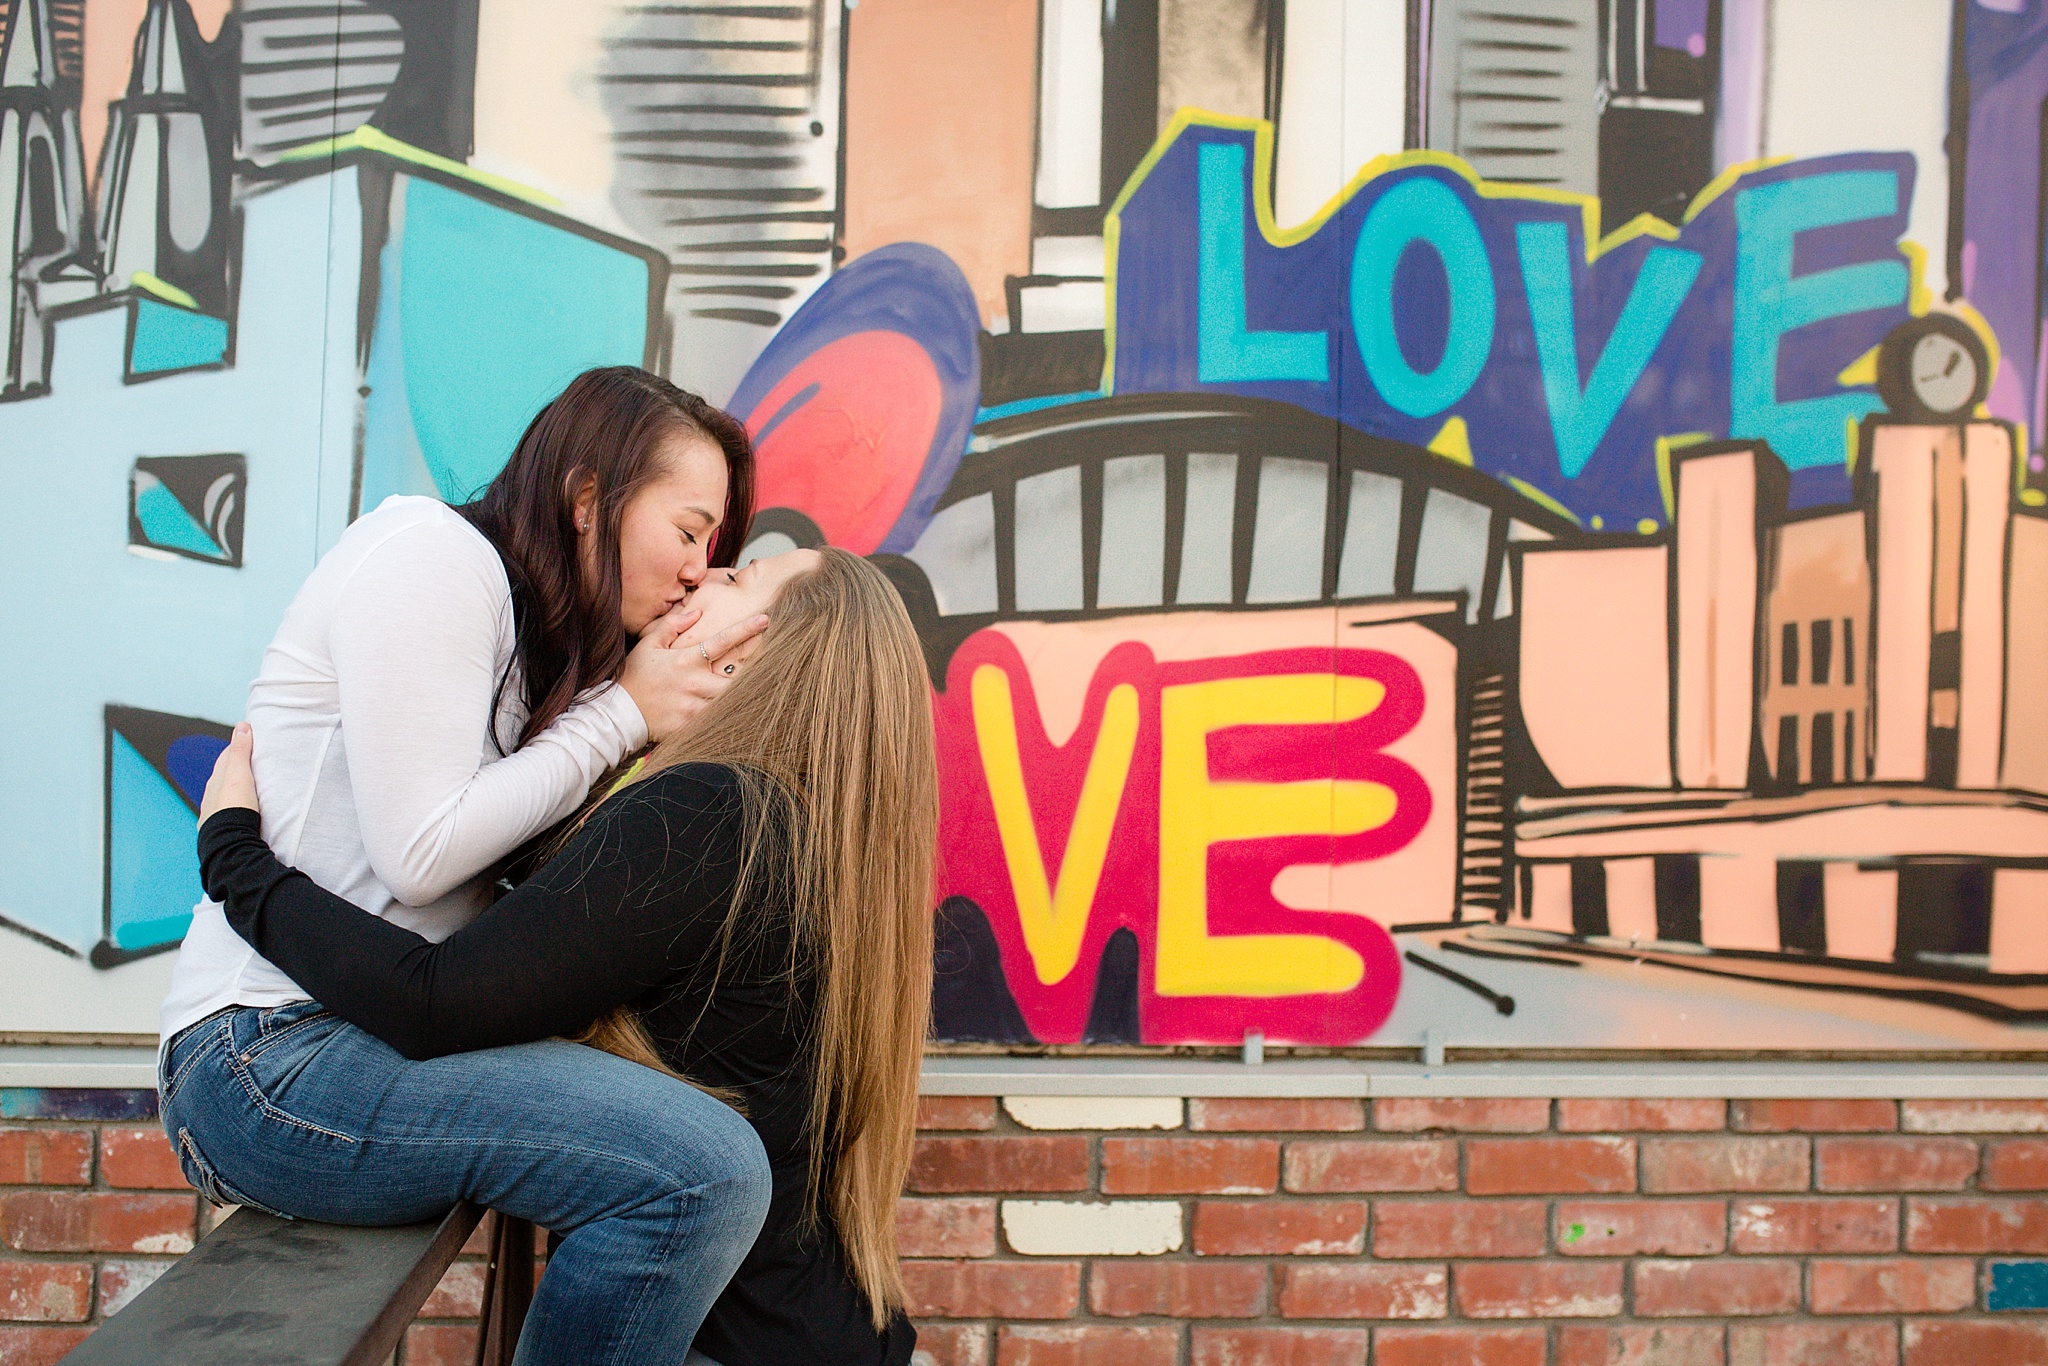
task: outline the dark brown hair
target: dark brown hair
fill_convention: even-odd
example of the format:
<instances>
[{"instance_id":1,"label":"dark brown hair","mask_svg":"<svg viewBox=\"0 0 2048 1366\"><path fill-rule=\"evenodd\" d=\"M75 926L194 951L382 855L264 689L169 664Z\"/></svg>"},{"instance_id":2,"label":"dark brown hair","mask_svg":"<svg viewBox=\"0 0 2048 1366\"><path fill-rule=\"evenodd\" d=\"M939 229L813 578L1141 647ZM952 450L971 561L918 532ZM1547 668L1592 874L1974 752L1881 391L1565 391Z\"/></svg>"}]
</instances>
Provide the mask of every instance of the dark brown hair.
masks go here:
<instances>
[{"instance_id":1,"label":"dark brown hair","mask_svg":"<svg viewBox=\"0 0 2048 1366\"><path fill-rule=\"evenodd\" d=\"M638 490L664 473L660 447L673 434L703 436L721 448L729 471L726 507L707 554L709 566L731 566L747 539L753 511L754 455L750 437L740 421L696 395L638 367L614 366L584 371L534 417L502 471L475 501L456 509L497 548L510 581L517 633L515 656L529 711L514 749L544 730L587 689L618 677L632 643L621 622L620 527L623 510ZM574 491L594 478L595 582L584 584L574 519ZM498 685L499 700L511 677L509 669Z\"/></svg>"}]
</instances>

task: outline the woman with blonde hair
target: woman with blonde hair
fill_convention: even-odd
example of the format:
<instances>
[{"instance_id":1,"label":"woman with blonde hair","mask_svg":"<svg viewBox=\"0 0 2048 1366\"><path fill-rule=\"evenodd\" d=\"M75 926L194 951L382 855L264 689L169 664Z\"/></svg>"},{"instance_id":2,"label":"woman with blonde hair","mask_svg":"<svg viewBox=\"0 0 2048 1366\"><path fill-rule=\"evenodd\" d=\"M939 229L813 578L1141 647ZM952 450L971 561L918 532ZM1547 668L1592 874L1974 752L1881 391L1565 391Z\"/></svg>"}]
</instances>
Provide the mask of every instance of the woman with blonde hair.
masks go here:
<instances>
[{"instance_id":1,"label":"woman with blonde hair","mask_svg":"<svg viewBox=\"0 0 2048 1366\"><path fill-rule=\"evenodd\" d=\"M761 1135L774 1179L763 1231L703 1323L696 1350L722 1366L908 1362L913 1343L895 1251L894 1210L911 1154L919 1061L927 1026L937 793L928 683L918 642L900 600L876 568L841 550L795 551L714 576L692 597L708 629L772 608L773 630L729 689L656 749L527 882L440 944L363 913L282 865L263 844L240 731L209 786L200 839L204 876L235 929L342 1019L416 1060L558 1036L588 1035L731 1098ZM335 1153L335 1168L303 1174L313 1181L348 1180L347 1154Z\"/></svg>"}]
</instances>

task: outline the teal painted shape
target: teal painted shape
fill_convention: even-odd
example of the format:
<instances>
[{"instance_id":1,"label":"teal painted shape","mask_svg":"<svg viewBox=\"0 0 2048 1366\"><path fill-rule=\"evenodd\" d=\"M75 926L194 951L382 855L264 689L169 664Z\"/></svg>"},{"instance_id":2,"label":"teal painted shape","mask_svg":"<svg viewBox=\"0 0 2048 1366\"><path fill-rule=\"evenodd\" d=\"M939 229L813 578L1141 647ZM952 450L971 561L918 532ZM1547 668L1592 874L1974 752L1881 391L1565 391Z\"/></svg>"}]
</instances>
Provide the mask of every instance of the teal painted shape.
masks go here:
<instances>
[{"instance_id":1,"label":"teal painted shape","mask_svg":"<svg viewBox=\"0 0 2048 1366\"><path fill-rule=\"evenodd\" d=\"M2030 1261L1996 1262L1990 1263L1990 1283L1986 1297L1986 1308L1992 1312L2034 1311L2048 1309L2048 1262L2034 1260Z\"/></svg>"},{"instance_id":2,"label":"teal painted shape","mask_svg":"<svg viewBox=\"0 0 2048 1366\"><path fill-rule=\"evenodd\" d=\"M1736 194L1737 250L1732 332L1730 437L1766 439L1789 470L1844 463L1846 421L1863 418L1884 407L1877 394L1861 390L1783 402L1776 395L1781 340L1787 333L1832 318L1907 304L1910 276L1903 260L1869 261L1794 274L1795 241L1800 233L1891 215L1898 204L1898 175L1892 171L1838 171L1743 189Z\"/></svg>"},{"instance_id":3,"label":"teal painted shape","mask_svg":"<svg viewBox=\"0 0 2048 1366\"><path fill-rule=\"evenodd\" d=\"M1377 391L1390 406L1411 417L1430 417L1453 406L1472 388L1492 351L1497 319L1497 296L1486 246L1471 212L1448 186L1434 179L1411 179L1396 185L1377 200L1366 216L1354 248L1350 289L1350 311L1362 362ZM1426 242L1438 256L1449 283L1449 323L1444 353L1435 368L1426 374L1413 370L1401 349L1393 316L1394 280L1400 258L1411 242Z\"/></svg>"},{"instance_id":4,"label":"teal painted shape","mask_svg":"<svg viewBox=\"0 0 2048 1366\"><path fill-rule=\"evenodd\" d=\"M227 553L190 515L168 488L154 476L138 470L133 476L136 517L149 543L169 549L177 549L209 558L227 559Z\"/></svg>"},{"instance_id":5,"label":"teal painted shape","mask_svg":"<svg viewBox=\"0 0 2048 1366\"><path fill-rule=\"evenodd\" d=\"M1574 479L1581 473L1661 343L1704 263L1697 253L1661 246L1649 249L1618 318L1582 391L1567 228L1562 223L1524 223L1516 226L1517 248L1533 325L1550 419L1563 475Z\"/></svg>"},{"instance_id":6,"label":"teal painted shape","mask_svg":"<svg viewBox=\"0 0 2048 1366\"><path fill-rule=\"evenodd\" d=\"M1240 144L1202 144L1199 165L1200 184L1198 278L1198 379L1204 383L1237 383L1277 380L1328 381L1328 340L1322 332L1255 331L1248 328L1245 271L1244 147Z\"/></svg>"},{"instance_id":7,"label":"teal painted shape","mask_svg":"<svg viewBox=\"0 0 2048 1366\"><path fill-rule=\"evenodd\" d=\"M135 310L128 362L130 374L158 373L221 363L229 340L227 321L138 296L132 303Z\"/></svg>"},{"instance_id":8,"label":"teal painted shape","mask_svg":"<svg viewBox=\"0 0 2048 1366\"><path fill-rule=\"evenodd\" d=\"M531 417L578 373L593 366L642 363L647 329L650 268L641 257L433 182L408 178L405 187L399 282L405 392L419 449L442 497L453 504L470 500L501 469Z\"/></svg>"},{"instance_id":9,"label":"teal painted shape","mask_svg":"<svg viewBox=\"0 0 2048 1366\"><path fill-rule=\"evenodd\" d=\"M196 849L197 817L171 785L121 734L111 733L111 794L108 839L110 937L119 949L134 950L175 942L185 936L194 908L203 895Z\"/></svg>"}]
</instances>

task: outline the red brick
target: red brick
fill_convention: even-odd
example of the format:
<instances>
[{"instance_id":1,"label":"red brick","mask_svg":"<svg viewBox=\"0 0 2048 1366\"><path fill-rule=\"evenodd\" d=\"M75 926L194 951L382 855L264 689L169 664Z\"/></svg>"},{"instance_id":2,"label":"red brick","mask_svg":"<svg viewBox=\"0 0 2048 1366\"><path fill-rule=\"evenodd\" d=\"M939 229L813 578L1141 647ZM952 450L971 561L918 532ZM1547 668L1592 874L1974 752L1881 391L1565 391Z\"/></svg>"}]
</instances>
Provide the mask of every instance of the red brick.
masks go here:
<instances>
[{"instance_id":1,"label":"red brick","mask_svg":"<svg viewBox=\"0 0 2048 1366\"><path fill-rule=\"evenodd\" d=\"M89 1328L46 1326L16 1326L0 1325L0 1366L52 1366L81 1343L91 1333Z\"/></svg>"},{"instance_id":2,"label":"red brick","mask_svg":"<svg viewBox=\"0 0 2048 1366\"><path fill-rule=\"evenodd\" d=\"M1003 1326L998 1329L996 1366L1174 1366L1179 1356L1180 1328L1171 1326L1143 1327L1129 1326Z\"/></svg>"},{"instance_id":3,"label":"red brick","mask_svg":"<svg viewBox=\"0 0 2048 1366\"><path fill-rule=\"evenodd\" d=\"M1950 1313L1969 1308L1976 1299L1976 1262L1961 1258L1890 1258L1848 1261L1817 1259L1810 1264L1809 1307L1815 1314L1897 1314Z\"/></svg>"},{"instance_id":4,"label":"red brick","mask_svg":"<svg viewBox=\"0 0 2048 1366\"><path fill-rule=\"evenodd\" d=\"M1898 1366L1898 1326L1888 1322L1851 1324L1819 1323L1745 1324L1730 1327L1728 1366ZM1991 1366L1981 1361L1972 1366Z\"/></svg>"},{"instance_id":5,"label":"red brick","mask_svg":"<svg viewBox=\"0 0 2048 1366\"><path fill-rule=\"evenodd\" d=\"M2048 1132L2048 1100L1910 1100L1902 1102L1902 1128L1909 1132L2001 1133Z\"/></svg>"},{"instance_id":6,"label":"red brick","mask_svg":"<svg viewBox=\"0 0 2048 1366\"><path fill-rule=\"evenodd\" d=\"M933 1366L988 1366L990 1347L990 1328L985 1324L939 1324L917 1324L916 1353L929 1357Z\"/></svg>"},{"instance_id":7,"label":"red brick","mask_svg":"<svg viewBox=\"0 0 2048 1366\"><path fill-rule=\"evenodd\" d=\"M475 1318L480 1312L488 1264L481 1261L459 1261L449 1266L433 1291L422 1305L417 1316L424 1319Z\"/></svg>"},{"instance_id":8,"label":"red brick","mask_svg":"<svg viewBox=\"0 0 2048 1366\"><path fill-rule=\"evenodd\" d=\"M1724 1366L1723 1331L1719 1326L1669 1325L1616 1327L1568 1325L1557 1329L1555 1366Z\"/></svg>"},{"instance_id":9,"label":"red brick","mask_svg":"<svg viewBox=\"0 0 2048 1366\"><path fill-rule=\"evenodd\" d=\"M1246 1098L1194 1098L1188 1102L1188 1128L1197 1131L1253 1132L1334 1132L1364 1129L1364 1103L1358 1099L1335 1098L1253 1099Z\"/></svg>"},{"instance_id":10,"label":"red brick","mask_svg":"<svg viewBox=\"0 0 2048 1366\"><path fill-rule=\"evenodd\" d=\"M1698 1256L1718 1254L1726 1250L1727 1205L1719 1200L1633 1201L1562 1202L1556 1207L1555 1248L1565 1256Z\"/></svg>"},{"instance_id":11,"label":"red brick","mask_svg":"<svg viewBox=\"0 0 2048 1366\"><path fill-rule=\"evenodd\" d=\"M1800 1265L1793 1261L1644 1261L1632 1264L1635 1312L1638 1317L1753 1316L1796 1312L1800 1301Z\"/></svg>"},{"instance_id":12,"label":"red brick","mask_svg":"<svg viewBox=\"0 0 2048 1366\"><path fill-rule=\"evenodd\" d=\"M2015 1139L1986 1144L1979 1185L1986 1190L2048 1190L2048 1139Z\"/></svg>"},{"instance_id":13,"label":"red brick","mask_svg":"<svg viewBox=\"0 0 2048 1366\"><path fill-rule=\"evenodd\" d=\"M41 1128L0 1129L0 1184L35 1185L87 1185L91 1183L92 1137L90 1131Z\"/></svg>"},{"instance_id":14,"label":"red brick","mask_svg":"<svg viewBox=\"0 0 2048 1366\"><path fill-rule=\"evenodd\" d=\"M26 1191L0 1197L0 1241L17 1250L33 1252L112 1252L183 1253L194 1245L198 1200L192 1196Z\"/></svg>"},{"instance_id":15,"label":"red brick","mask_svg":"<svg viewBox=\"0 0 2048 1366\"><path fill-rule=\"evenodd\" d=\"M475 1359L478 1329L473 1325L414 1324L406 1331L402 1359L405 1366L470 1366Z\"/></svg>"},{"instance_id":16,"label":"red brick","mask_svg":"<svg viewBox=\"0 0 2048 1366\"><path fill-rule=\"evenodd\" d=\"M992 1318L1049 1319L1070 1317L1079 1307L1080 1267L1077 1262L1029 1261L945 1261L907 1260L902 1263L906 1292L906 1311L913 1316L944 1318Z\"/></svg>"},{"instance_id":17,"label":"red brick","mask_svg":"<svg viewBox=\"0 0 2048 1366\"><path fill-rule=\"evenodd\" d=\"M1908 1200L1905 1247L1913 1252L1996 1253L2048 1253L2048 1199L1935 1197Z\"/></svg>"},{"instance_id":18,"label":"red brick","mask_svg":"<svg viewBox=\"0 0 2048 1366\"><path fill-rule=\"evenodd\" d=\"M106 1184L117 1188L174 1190L181 1191L189 1189L175 1153L162 1128L106 1128L101 1131L101 1174Z\"/></svg>"},{"instance_id":19,"label":"red brick","mask_svg":"<svg viewBox=\"0 0 2048 1366\"><path fill-rule=\"evenodd\" d=\"M1089 1183L1089 1139L1085 1137L1006 1137L919 1138L909 1173L909 1190L932 1193L971 1192L1062 1192L1087 1190Z\"/></svg>"},{"instance_id":20,"label":"red brick","mask_svg":"<svg viewBox=\"0 0 2048 1366\"><path fill-rule=\"evenodd\" d=\"M923 1096L918 1100L917 1127L922 1130L988 1130L996 1124L998 1102L992 1097L944 1096Z\"/></svg>"},{"instance_id":21,"label":"red brick","mask_svg":"<svg viewBox=\"0 0 2048 1366\"><path fill-rule=\"evenodd\" d=\"M1195 1207L1193 1247L1198 1255L1356 1255L1364 1250L1367 1207L1363 1202L1266 1200L1247 1202L1202 1201Z\"/></svg>"},{"instance_id":22,"label":"red brick","mask_svg":"<svg viewBox=\"0 0 2048 1366\"><path fill-rule=\"evenodd\" d=\"M64 1263L0 1261L0 1320L42 1322L78 1322L87 1319L92 1309L93 1268L87 1263Z\"/></svg>"},{"instance_id":23,"label":"red brick","mask_svg":"<svg viewBox=\"0 0 2048 1366\"><path fill-rule=\"evenodd\" d=\"M996 1202L992 1199L921 1199L905 1197L899 1200L896 1213L896 1232L900 1257L987 1257L995 1253Z\"/></svg>"},{"instance_id":24,"label":"red brick","mask_svg":"<svg viewBox=\"0 0 2048 1366\"><path fill-rule=\"evenodd\" d=\"M1264 1265L1245 1263L1206 1263L1175 1260L1148 1260L1106 1259L1093 1262L1089 1274L1089 1301L1092 1312L1105 1317L1156 1315L1177 1318L1228 1317L1255 1317L1265 1313L1267 1272Z\"/></svg>"},{"instance_id":25,"label":"red brick","mask_svg":"<svg viewBox=\"0 0 2048 1366\"><path fill-rule=\"evenodd\" d=\"M1732 1208L1732 1248L1740 1254L1871 1253L1894 1251L1899 1247L1899 1202L1894 1199L1818 1199L1793 1197L1767 1200L1737 1201Z\"/></svg>"},{"instance_id":26,"label":"red brick","mask_svg":"<svg viewBox=\"0 0 2048 1366\"><path fill-rule=\"evenodd\" d=\"M1376 1203L1373 1233L1373 1255L1386 1258L1541 1257L1546 1247L1546 1206L1540 1201L1383 1201Z\"/></svg>"},{"instance_id":27,"label":"red brick","mask_svg":"<svg viewBox=\"0 0 2048 1366\"><path fill-rule=\"evenodd\" d=\"M1752 1132L1889 1132L1898 1129L1898 1102L1887 1099L1757 1099L1734 1101L1732 1118L1735 1129Z\"/></svg>"},{"instance_id":28,"label":"red brick","mask_svg":"<svg viewBox=\"0 0 2048 1366\"><path fill-rule=\"evenodd\" d=\"M1307 1193L1380 1191L1454 1191L1459 1185L1457 1140L1445 1139L1300 1140L1286 1145L1282 1181L1288 1191Z\"/></svg>"},{"instance_id":29,"label":"red brick","mask_svg":"<svg viewBox=\"0 0 2048 1366\"><path fill-rule=\"evenodd\" d=\"M1815 1185L1824 1190L1865 1191L1954 1190L1966 1188L1976 1173L1979 1160L1978 1144L1966 1138L1822 1138L1814 1140Z\"/></svg>"},{"instance_id":30,"label":"red brick","mask_svg":"<svg viewBox=\"0 0 2048 1366\"><path fill-rule=\"evenodd\" d=\"M1442 1130L1469 1132L1542 1132L1549 1127L1551 1101L1546 1099L1524 1098L1461 1099L1414 1098L1387 1098L1374 1101L1373 1112L1374 1127L1382 1131L1399 1132Z\"/></svg>"},{"instance_id":31,"label":"red brick","mask_svg":"<svg viewBox=\"0 0 2048 1366\"><path fill-rule=\"evenodd\" d=\"M1448 1309L1448 1276L1444 1265L1382 1265L1368 1264L1281 1265L1277 1270L1277 1298L1280 1315L1289 1318L1343 1319L1430 1319L1446 1317Z\"/></svg>"},{"instance_id":32,"label":"red brick","mask_svg":"<svg viewBox=\"0 0 2048 1366\"><path fill-rule=\"evenodd\" d=\"M1543 1366L1546 1331L1541 1328L1485 1329L1449 1327L1437 1328L1382 1328L1375 1333L1375 1366Z\"/></svg>"},{"instance_id":33,"label":"red brick","mask_svg":"<svg viewBox=\"0 0 2048 1366\"><path fill-rule=\"evenodd\" d=\"M1775 1191L1808 1189L1810 1182L1810 1140L1800 1137L1732 1138L1652 1138L1641 1141L1642 1190L1653 1193L1684 1193L1714 1191Z\"/></svg>"},{"instance_id":34,"label":"red brick","mask_svg":"<svg viewBox=\"0 0 2048 1366\"><path fill-rule=\"evenodd\" d=\"M1635 1099L1567 1098L1557 1101L1557 1128L1564 1132L1656 1132L1721 1130L1727 1127L1727 1102L1716 1099Z\"/></svg>"},{"instance_id":35,"label":"red brick","mask_svg":"<svg viewBox=\"0 0 2048 1366\"><path fill-rule=\"evenodd\" d=\"M1552 1261L1466 1263L1455 1268L1455 1284L1459 1314L1472 1318L1589 1318L1617 1316L1623 1311L1621 1262L1575 1263Z\"/></svg>"},{"instance_id":36,"label":"red brick","mask_svg":"<svg viewBox=\"0 0 2048 1366\"><path fill-rule=\"evenodd\" d=\"M1472 1195L1560 1193L1611 1193L1636 1189L1636 1140L1622 1137L1580 1138L1476 1139L1467 1141L1466 1190Z\"/></svg>"},{"instance_id":37,"label":"red brick","mask_svg":"<svg viewBox=\"0 0 2048 1366\"><path fill-rule=\"evenodd\" d=\"M1910 1321L1904 1325L1904 1366L2041 1366L2048 1361L2048 1323L2038 1321Z\"/></svg>"},{"instance_id":38,"label":"red brick","mask_svg":"<svg viewBox=\"0 0 2048 1366\"><path fill-rule=\"evenodd\" d=\"M1279 1179L1280 1143L1271 1139L1207 1139L1176 1137L1172 1138L1104 1138L1101 1143L1101 1191L1105 1194L1271 1194L1277 1189Z\"/></svg>"},{"instance_id":39,"label":"red brick","mask_svg":"<svg viewBox=\"0 0 2048 1366\"><path fill-rule=\"evenodd\" d=\"M1365 1366L1371 1337L1367 1329L1230 1327L1196 1327L1191 1330L1190 1366Z\"/></svg>"}]
</instances>

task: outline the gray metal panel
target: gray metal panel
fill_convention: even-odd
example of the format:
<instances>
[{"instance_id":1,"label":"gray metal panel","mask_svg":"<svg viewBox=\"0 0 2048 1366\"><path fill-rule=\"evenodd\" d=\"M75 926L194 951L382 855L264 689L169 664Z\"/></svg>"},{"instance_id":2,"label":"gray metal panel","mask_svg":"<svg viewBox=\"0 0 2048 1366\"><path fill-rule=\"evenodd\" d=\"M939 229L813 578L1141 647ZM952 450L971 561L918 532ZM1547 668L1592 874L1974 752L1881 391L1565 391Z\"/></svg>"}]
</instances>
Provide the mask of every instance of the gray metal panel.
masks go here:
<instances>
[{"instance_id":1,"label":"gray metal panel","mask_svg":"<svg viewBox=\"0 0 2048 1366\"><path fill-rule=\"evenodd\" d=\"M1318 462L1267 457L1261 463L1247 602L1274 603L1321 600L1328 497L1328 466Z\"/></svg>"},{"instance_id":2,"label":"gray metal panel","mask_svg":"<svg viewBox=\"0 0 2048 1366\"><path fill-rule=\"evenodd\" d=\"M1484 505L1438 489L1431 489L1426 500L1415 565L1414 590L1421 593L1464 590L1467 594L1467 621L1476 621L1487 567L1491 511Z\"/></svg>"},{"instance_id":3,"label":"gray metal panel","mask_svg":"<svg viewBox=\"0 0 2048 1366\"><path fill-rule=\"evenodd\" d=\"M1434 7L1428 145L1464 157L1484 178L1543 185L1589 194L1597 193L1599 118L1595 97L1599 80L1599 0L1438 0Z\"/></svg>"},{"instance_id":4,"label":"gray metal panel","mask_svg":"<svg viewBox=\"0 0 2048 1366\"><path fill-rule=\"evenodd\" d=\"M1382 596L1395 593L1403 490L1399 478L1367 471L1355 471L1351 479L1345 535L1339 566L1337 590L1339 597Z\"/></svg>"},{"instance_id":5,"label":"gray metal panel","mask_svg":"<svg viewBox=\"0 0 2048 1366\"><path fill-rule=\"evenodd\" d=\"M672 266L666 302L676 330L670 376L691 390L725 402L773 334L831 274L839 193L841 2L810 0L800 4L720 5L653 4L607 6L602 60L596 73L563 74L589 100L600 105L610 126L609 203L635 234L665 251Z\"/></svg>"},{"instance_id":6,"label":"gray metal panel","mask_svg":"<svg viewBox=\"0 0 2048 1366\"><path fill-rule=\"evenodd\" d=\"M241 29L239 154L259 165L273 165L285 150L352 132L373 117L396 79L404 54L403 34L397 19L358 0L244 0L238 7Z\"/></svg>"},{"instance_id":7,"label":"gray metal panel","mask_svg":"<svg viewBox=\"0 0 2048 1366\"><path fill-rule=\"evenodd\" d=\"M996 612L998 597L992 496L984 493L944 508L932 519L907 557L924 569L942 616Z\"/></svg>"},{"instance_id":8,"label":"gray metal panel","mask_svg":"<svg viewBox=\"0 0 2048 1366\"><path fill-rule=\"evenodd\" d=\"M1080 471L1074 466L1020 479L1015 486L1015 532L1016 607L1018 611L1082 609L1083 599Z\"/></svg>"},{"instance_id":9,"label":"gray metal panel","mask_svg":"<svg viewBox=\"0 0 2048 1366\"><path fill-rule=\"evenodd\" d=\"M1175 601L1182 604L1229 604L1232 594L1231 574L1238 456L1231 454L1193 453L1187 457L1186 506L1183 522L1182 556Z\"/></svg>"},{"instance_id":10,"label":"gray metal panel","mask_svg":"<svg viewBox=\"0 0 2048 1366\"><path fill-rule=\"evenodd\" d=\"M371 1366L384 1362L481 1217L478 1207L461 1203L439 1220L397 1227L347 1227L276 1218L247 1208L239 1209L65 1359L76 1366Z\"/></svg>"},{"instance_id":11,"label":"gray metal panel","mask_svg":"<svg viewBox=\"0 0 2048 1366\"><path fill-rule=\"evenodd\" d=\"M1134 455L1106 460L1103 473L1103 517L1096 606L1106 608L1158 606L1163 602L1165 527L1165 463L1162 455Z\"/></svg>"}]
</instances>

